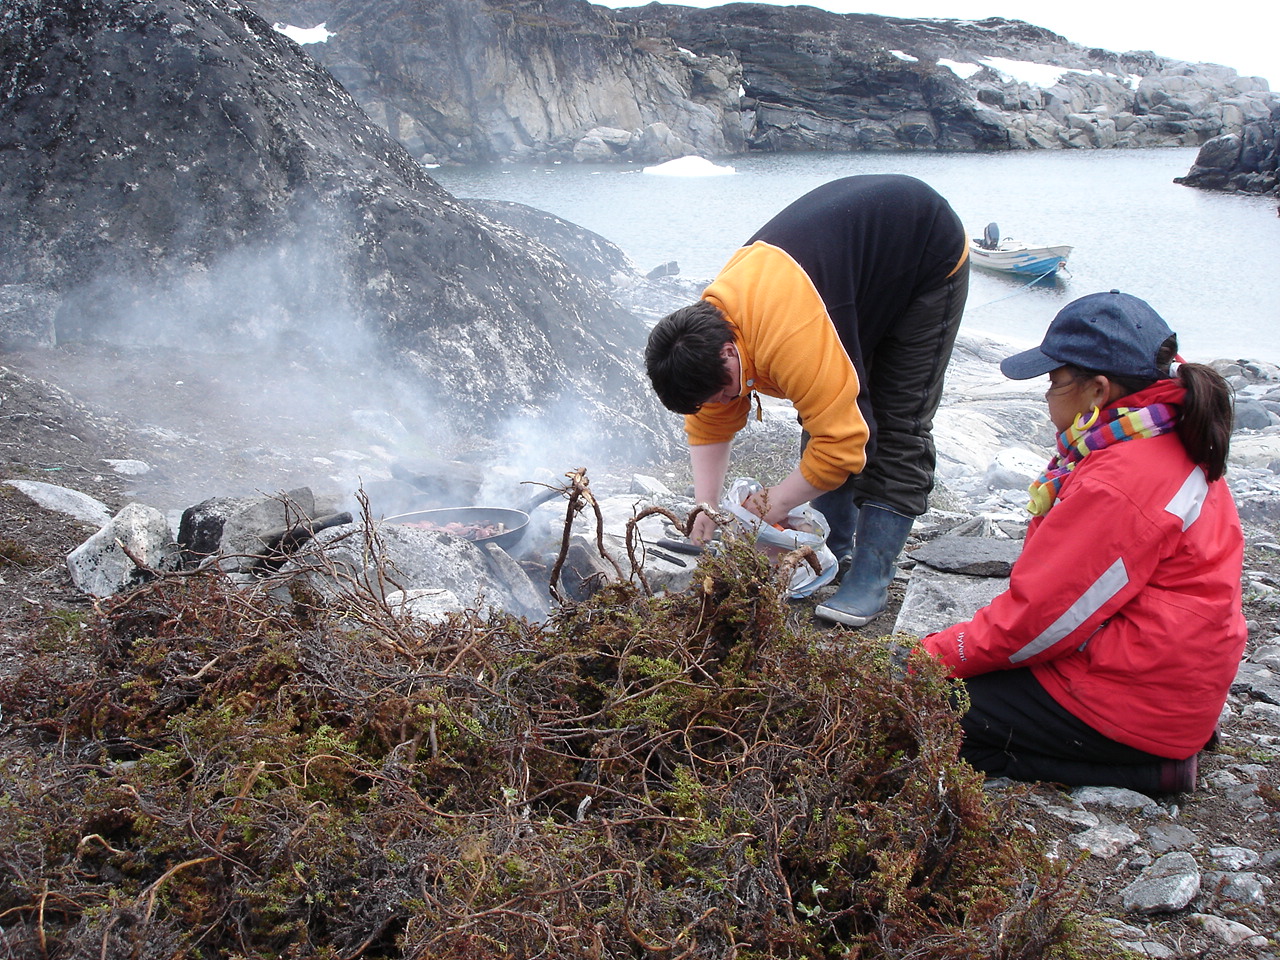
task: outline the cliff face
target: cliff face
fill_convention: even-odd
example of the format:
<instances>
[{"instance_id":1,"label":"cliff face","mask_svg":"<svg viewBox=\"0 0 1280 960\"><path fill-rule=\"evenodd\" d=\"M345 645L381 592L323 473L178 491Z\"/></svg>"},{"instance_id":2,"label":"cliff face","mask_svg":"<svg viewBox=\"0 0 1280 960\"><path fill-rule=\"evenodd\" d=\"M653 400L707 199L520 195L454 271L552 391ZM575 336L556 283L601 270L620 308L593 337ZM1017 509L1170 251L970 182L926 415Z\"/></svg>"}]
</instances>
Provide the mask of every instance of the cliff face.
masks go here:
<instances>
[{"instance_id":1,"label":"cliff face","mask_svg":"<svg viewBox=\"0 0 1280 960\"><path fill-rule=\"evenodd\" d=\"M636 28L581 0L436 0L427 4L395 0L341 0L319 3L302 0L254 4L268 18L312 25L323 21L333 37L307 47L357 98L369 114L421 158L463 161L554 157L599 160L622 156L631 159L663 159L695 152L734 153L744 145L736 108L741 71L733 59L678 50L670 39L640 36Z\"/></svg>"},{"instance_id":2,"label":"cliff face","mask_svg":"<svg viewBox=\"0 0 1280 960\"><path fill-rule=\"evenodd\" d=\"M637 368L645 327L542 244L473 210L439 187L401 145L370 121L327 71L253 13L232 0L46 2L14 0L0 12L0 305L24 318L20 341L43 343L85 338L250 351L272 347L291 354L316 344L338 359L368 348L371 362L399 363L458 415L482 422L545 406L558 396L581 398L578 410L623 434L655 438L662 416Z\"/></svg>"},{"instance_id":3,"label":"cliff face","mask_svg":"<svg viewBox=\"0 0 1280 960\"><path fill-rule=\"evenodd\" d=\"M693 49L731 51L743 65L749 144L767 149L1010 149L1195 145L1247 121L1265 117L1275 101L1263 80L1239 77L1229 68L1181 63L1149 54L1120 54L1085 47L1031 24L995 18L979 21L897 19L870 15L834 15L812 9L736 4L707 11L652 5L620 13ZM1051 67L1036 84L1018 78L1029 71L1021 63Z\"/></svg>"},{"instance_id":4,"label":"cliff face","mask_svg":"<svg viewBox=\"0 0 1280 960\"><path fill-rule=\"evenodd\" d=\"M324 21L333 37L306 50L330 68L373 117L422 159L461 162L492 159L658 160L693 153L717 157L745 151L900 149L971 150L1196 145L1267 117L1276 99L1264 82L1222 67L1086 48L1049 31L1018 21L915 20L756 4L733 4L708 10L657 4L610 11L579 0L440 0L429 5L396 0L260 0L253 5L270 19L308 28ZM1027 62L1060 69L1033 85L1002 61Z\"/></svg>"}]
</instances>

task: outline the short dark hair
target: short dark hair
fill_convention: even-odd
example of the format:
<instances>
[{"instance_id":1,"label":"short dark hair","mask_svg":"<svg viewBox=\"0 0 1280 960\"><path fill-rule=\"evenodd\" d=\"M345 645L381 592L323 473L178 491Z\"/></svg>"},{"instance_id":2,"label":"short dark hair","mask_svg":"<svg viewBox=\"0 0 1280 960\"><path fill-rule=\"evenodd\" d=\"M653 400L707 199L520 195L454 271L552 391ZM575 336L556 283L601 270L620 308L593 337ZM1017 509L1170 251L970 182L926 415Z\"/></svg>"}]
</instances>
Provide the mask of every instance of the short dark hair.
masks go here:
<instances>
[{"instance_id":1,"label":"short dark hair","mask_svg":"<svg viewBox=\"0 0 1280 960\"><path fill-rule=\"evenodd\" d=\"M705 299L681 308L659 320L650 333L645 352L646 370L656 393L663 405L676 413L693 414L713 395L725 386L726 381L722 351L725 344L733 342L733 327L718 308Z\"/></svg>"}]
</instances>

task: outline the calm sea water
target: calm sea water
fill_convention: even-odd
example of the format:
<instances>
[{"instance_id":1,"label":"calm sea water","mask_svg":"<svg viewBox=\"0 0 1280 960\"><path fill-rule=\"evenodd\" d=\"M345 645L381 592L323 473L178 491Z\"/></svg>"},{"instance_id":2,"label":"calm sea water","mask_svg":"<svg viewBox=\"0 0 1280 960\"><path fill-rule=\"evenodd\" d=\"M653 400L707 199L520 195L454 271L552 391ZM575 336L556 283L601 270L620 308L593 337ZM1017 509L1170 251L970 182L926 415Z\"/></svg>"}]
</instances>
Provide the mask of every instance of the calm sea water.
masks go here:
<instances>
[{"instance_id":1,"label":"calm sea water","mask_svg":"<svg viewBox=\"0 0 1280 960\"><path fill-rule=\"evenodd\" d=\"M641 166L519 165L435 169L430 173L454 195L518 201L550 212L600 234L620 246L643 271L675 259L686 277L708 280L755 230L790 201L827 180L855 174L897 172L922 178L947 197L974 237L988 222L997 221L1003 235L1034 242L1073 245L1068 277L1028 287L1022 281L975 269L964 325L966 330L992 334L1018 344L1038 342L1045 326L1063 304L1085 294L1115 287L1148 300L1178 333L1187 359L1248 358L1280 362L1280 223L1275 200L1208 193L1172 183L1192 166L1195 149L1128 151L1051 151L990 155L862 154L807 154L738 158L724 162L737 168L735 175L681 178L643 174Z\"/></svg>"}]
</instances>

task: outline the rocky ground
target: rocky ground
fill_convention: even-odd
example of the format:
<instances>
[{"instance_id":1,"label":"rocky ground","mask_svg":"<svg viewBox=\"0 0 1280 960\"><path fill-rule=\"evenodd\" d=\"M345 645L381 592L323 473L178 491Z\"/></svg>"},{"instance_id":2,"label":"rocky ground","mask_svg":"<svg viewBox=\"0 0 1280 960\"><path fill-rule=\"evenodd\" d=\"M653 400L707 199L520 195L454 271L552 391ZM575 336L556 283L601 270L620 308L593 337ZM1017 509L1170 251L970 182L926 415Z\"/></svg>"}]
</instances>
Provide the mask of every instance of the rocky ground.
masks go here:
<instances>
[{"instance_id":1,"label":"rocky ground","mask_svg":"<svg viewBox=\"0 0 1280 960\"><path fill-rule=\"evenodd\" d=\"M353 439L339 418L330 432L317 427L323 418L290 419L285 409L271 427L271 444L246 443L266 415L245 391L239 405L207 402L217 385L200 382L198 366L167 365L163 375L142 375L130 358L83 349L0 355L0 679L13 674L68 611L85 611L91 604L70 582L64 559L96 526L44 508L6 481L40 481L88 493L115 511L134 498L171 510L210 495L209 480L218 475L226 486L281 488L301 481L322 487L334 477L336 453ZM1269 666L1280 674L1280 613L1267 588L1280 585L1280 556L1275 530L1249 524L1246 605L1250 636L1247 659L1256 679L1237 685L1224 716L1221 744L1201 757L1199 782L1193 794L1153 799L1114 791L1069 793L1050 785L993 785L993 789L1024 791L1023 816L1068 858L1089 850L1079 869L1090 910L1115 921L1118 939L1146 956L1276 958L1280 951L1280 792L1280 707L1265 699L1268 686L1255 675ZM1130 886L1158 857L1180 851L1183 875L1170 883L1198 881L1198 892L1176 908L1143 913ZM790 456L787 449L763 440L742 451L761 472ZM888 612L857 633L879 636L892 630L904 581L899 579ZM681 463L642 466L678 490L686 480ZM89 371L115 370L115 386L89 392L85 385ZM796 617L811 617L812 600L795 604ZM117 473L137 469L132 460L148 464L147 473ZM852 638L832 632L836 643Z\"/></svg>"}]
</instances>

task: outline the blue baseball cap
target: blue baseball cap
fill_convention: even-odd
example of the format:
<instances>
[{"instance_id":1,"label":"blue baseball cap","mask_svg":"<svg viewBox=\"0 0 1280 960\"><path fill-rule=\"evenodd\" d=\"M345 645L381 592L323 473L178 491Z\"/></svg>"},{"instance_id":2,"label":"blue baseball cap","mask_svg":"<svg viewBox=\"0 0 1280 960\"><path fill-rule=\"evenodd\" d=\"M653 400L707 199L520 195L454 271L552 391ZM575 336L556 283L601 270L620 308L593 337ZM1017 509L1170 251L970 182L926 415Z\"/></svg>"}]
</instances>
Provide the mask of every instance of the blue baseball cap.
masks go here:
<instances>
[{"instance_id":1,"label":"blue baseball cap","mask_svg":"<svg viewBox=\"0 0 1280 960\"><path fill-rule=\"evenodd\" d=\"M1001 370L1009 379L1024 380L1044 375L1066 364L1101 373L1156 381L1168 375L1168 371L1157 367L1156 358L1161 346L1174 333L1149 304L1134 296L1112 290L1079 298L1066 305L1051 322L1040 346L1008 357L1001 362Z\"/></svg>"}]
</instances>

